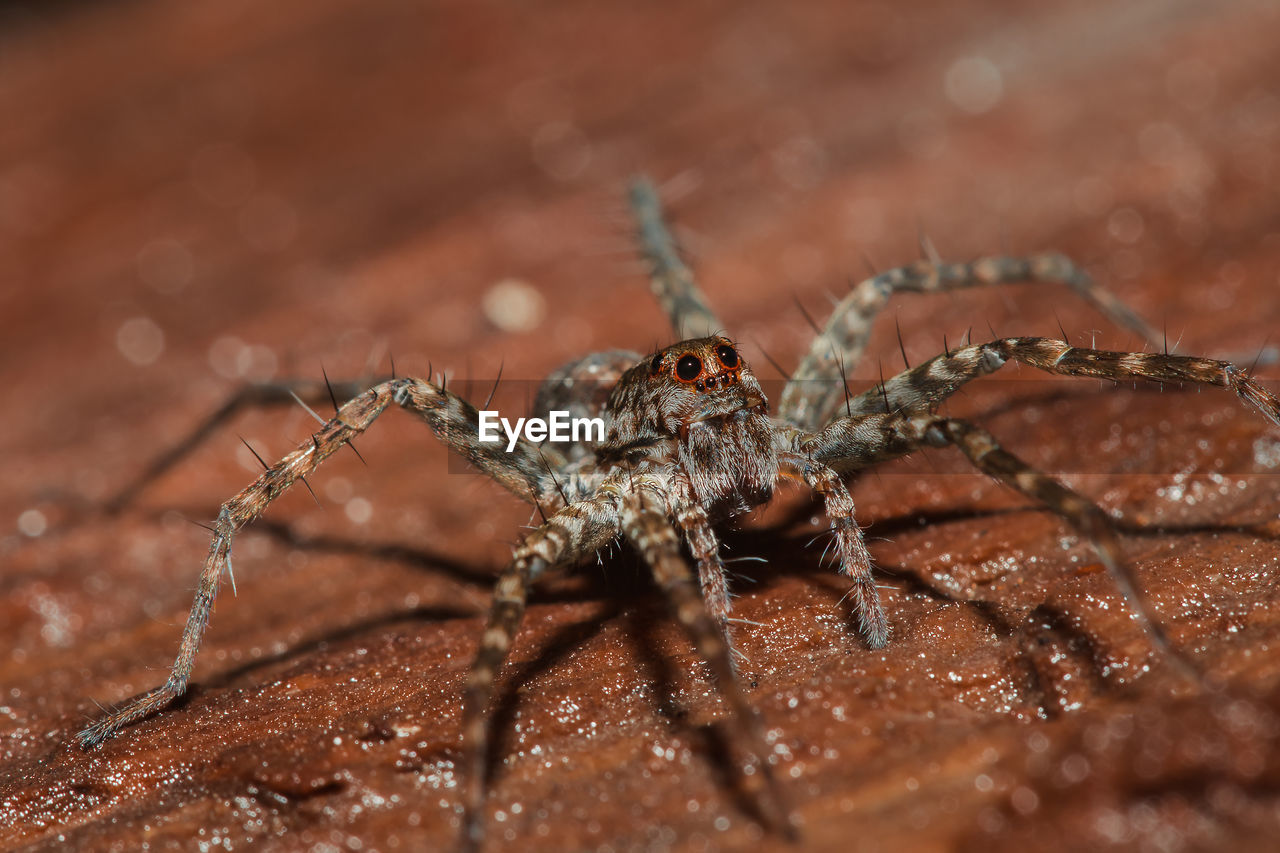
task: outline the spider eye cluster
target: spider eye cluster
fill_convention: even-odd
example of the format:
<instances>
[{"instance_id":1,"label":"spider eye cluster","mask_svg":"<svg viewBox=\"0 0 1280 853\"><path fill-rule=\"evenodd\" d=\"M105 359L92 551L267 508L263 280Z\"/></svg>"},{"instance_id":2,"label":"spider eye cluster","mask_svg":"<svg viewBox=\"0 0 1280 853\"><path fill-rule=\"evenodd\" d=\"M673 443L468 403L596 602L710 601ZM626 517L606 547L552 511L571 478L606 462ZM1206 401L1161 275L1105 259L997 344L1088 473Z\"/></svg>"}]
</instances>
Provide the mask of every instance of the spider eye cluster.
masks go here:
<instances>
[{"instance_id":1,"label":"spider eye cluster","mask_svg":"<svg viewBox=\"0 0 1280 853\"><path fill-rule=\"evenodd\" d=\"M736 383L743 364L740 356L733 346L726 342L705 345L695 350L680 353L673 364L661 354L655 355L650 363L651 374L655 377L666 373L682 383L692 384L697 391L701 392Z\"/></svg>"}]
</instances>

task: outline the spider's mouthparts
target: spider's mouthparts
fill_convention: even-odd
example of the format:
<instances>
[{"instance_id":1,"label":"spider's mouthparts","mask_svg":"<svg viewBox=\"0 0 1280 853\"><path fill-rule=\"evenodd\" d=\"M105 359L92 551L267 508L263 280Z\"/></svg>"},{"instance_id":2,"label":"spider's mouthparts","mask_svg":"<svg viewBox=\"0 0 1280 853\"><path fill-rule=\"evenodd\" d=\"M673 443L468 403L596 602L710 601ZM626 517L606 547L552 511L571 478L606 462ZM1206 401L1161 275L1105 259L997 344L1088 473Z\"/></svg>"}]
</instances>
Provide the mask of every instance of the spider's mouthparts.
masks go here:
<instances>
[{"instance_id":1,"label":"spider's mouthparts","mask_svg":"<svg viewBox=\"0 0 1280 853\"><path fill-rule=\"evenodd\" d=\"M686 429L700 423L717 420L723 420L741 413L760 414L767 412L767 401L759 394L747 392L730 407L708 407L684 423Z\"/></svg>"}]
</instances>

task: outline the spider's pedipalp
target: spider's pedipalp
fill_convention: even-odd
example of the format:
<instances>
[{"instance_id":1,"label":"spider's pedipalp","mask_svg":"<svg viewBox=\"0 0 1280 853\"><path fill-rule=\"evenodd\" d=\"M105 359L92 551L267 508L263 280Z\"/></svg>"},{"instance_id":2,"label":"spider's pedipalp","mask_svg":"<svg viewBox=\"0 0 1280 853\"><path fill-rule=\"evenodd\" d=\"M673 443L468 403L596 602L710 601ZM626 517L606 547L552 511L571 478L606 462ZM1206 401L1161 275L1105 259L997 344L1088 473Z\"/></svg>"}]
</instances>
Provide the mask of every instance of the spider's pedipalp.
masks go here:
<instances>
[{"instance_id":1,"label":"spider's pedipalp","mask_svg":"<svg viewBox=\"0 0 1280 853\"><path fill-rule=\"evenodd\" d=\"M698 567L698 574L703 597L712 616L725 634L727 640L731 642L728 629L729 616L731 608L724 563L720 555L720 543L714 532L708 514L694 496L692 485L687 476L677 475L673 480L675 498L672 515L683 533Z\"/></svg>"},{"instance_id":2,"label":"spider's pedipalp","mask_svg":"<svg viewBox=\"0 0 1280 853\"><path fill-rule=\"evenodd\" d=\"M779 418L806 430L815 430L832 417L839 405L841 392L837 382L841 363L856 365L863 354L875 320L895 291L934 293L979 286L1012 283L1054 283L1066 285L1117 324L1133 330L1152 343L1160 339L1155 330L1108 291L1093 282L1089 276L1061 254L1045 254L1027 258L987 257L968 263L939 264L926 260L871 276L857 284L838 305L787 384L779 402Z\"/></svg>"}]
</instances>

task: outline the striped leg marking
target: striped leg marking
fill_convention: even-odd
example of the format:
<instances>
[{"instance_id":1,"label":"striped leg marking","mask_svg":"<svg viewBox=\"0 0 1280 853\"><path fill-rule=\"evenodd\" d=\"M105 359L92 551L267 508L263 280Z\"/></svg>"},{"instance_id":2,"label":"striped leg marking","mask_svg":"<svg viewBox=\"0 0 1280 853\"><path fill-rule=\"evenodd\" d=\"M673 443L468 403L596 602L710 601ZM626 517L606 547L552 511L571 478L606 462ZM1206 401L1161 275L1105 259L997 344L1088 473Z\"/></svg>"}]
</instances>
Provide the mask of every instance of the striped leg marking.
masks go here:
<instances>
[{"instance_id":1,"label":"striped leg marking","mask_svg":"<svg viewBox=\"0 0 1280 853\"><path fill-rule=\"evenodd\" d=\"M787 385L780 400L779 417L806 430L815 430L834 415L843 399L842 365L856 365L862 357L875 320L895 291L937 293L970 287L1012 283L1046 283L1066 285L1117 324L1134 331L1153 344L1160 339L1156 331L1108 291L1094 283L1091 278L1061 254L1045 254L1027 258L989 257L966 263L946 264L923 260L909 266L892 269L862 281L836 306L826 326L812 343L809 351Z\"/></svg>"}]
</instances>

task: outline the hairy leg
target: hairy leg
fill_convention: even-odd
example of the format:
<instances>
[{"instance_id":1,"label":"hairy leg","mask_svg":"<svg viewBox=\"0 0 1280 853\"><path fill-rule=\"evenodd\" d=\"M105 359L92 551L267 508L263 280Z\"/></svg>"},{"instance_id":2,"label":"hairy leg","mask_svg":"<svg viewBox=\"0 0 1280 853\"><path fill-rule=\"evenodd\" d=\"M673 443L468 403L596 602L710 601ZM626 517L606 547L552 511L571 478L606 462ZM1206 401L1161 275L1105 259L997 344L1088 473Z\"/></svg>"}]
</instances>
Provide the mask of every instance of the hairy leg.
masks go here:
<instances>
[{"instance_id":1,"label":"hairy leg","mask_svg":"<svg viewBox=\"0 0 1280 853\"><path fill-rule=\"evenodd\" d=\"M1100 507L1045 473L1040 472L1002 448L990 433L971 423L926 413L906 414L878 413L839 419L824 431L797 440L797 451L830 461L833 469L852 470L864 467L869 456L881 461L927 446L955 445L976 468L1025 495L1038 500L1077 528L1089 541L1156 646L1189 674L1195 670L1175 649L1155 618L1155 611L1124 555L1107 515Z\"/></svg>"},{"instance_id":2,"label":"hairy leg","mask_svg":"<svg viewBox=\"0 0 1280 853\"><path fill-rule=\"evenodd\" d=\"M1157 647L1174 661L1194 671L1171 643L1156 617L1156 612L1131 566L1124 558L1122 549L1107 515L1097 504L1080 495L1049 475L1037 470L1002 448L991 434L978 426L958 419L916 418L911 421L912 430L918 431L920 441L933 446L954 445L980 470L1025 495L1040 501L1069 522L1088 539L1114 582L1137 615Z\"/></svg>"},{"instance_id":3,"label":"hairy leg","mask_svg":"<svg viewBox=\"0 0 1280 853\"><path fill-rule=\"evenodd\" d=\"M311 474L324 460L366 429L393 402L419 415L443 441L520 498L552 507L561 501L540 449L523 441L508 455L500 444L480 443L478 437L476 410L456 395L423 380L403 379L382 383L348 402L306 442L265 471L257 480L222 505L213 528L214 533L176 658L166 683L118 708L78 734L82 746L92 747L115 734L120 728L169 704L185 690L215 600L222 573L231 571L232 542L237 531L261 515L273 501L298 480Z\"/></svg>"},{"instance_id":4,"label":"hairy leg","mask_svg":"<svg viewBox=\"0 0 1280 853\"><path fill-rule=\"evenodd\" d=\"M843 366L856 364L862 356L874 322L894 291L934 293L971 287L1009 283L1053 283L1066 285L1112 320L1154 343L1159 336L1146 322L1062 255L1050 254L1026 258L990 257L967 263L942 264L924 260L905 267L895 268L862 281L837 305L822 332L814 339L808 352L783 391L778 410L780 417L806 430L817 429L834 415L845 395L843 384Z\"/></svg>"},{"instance_id":5,"label":"hairy leg","mask_svg":"<svg viewBox=\"0 0 1280 853\"><path fill-rule=\"evenodd\" d=\"M620 513L623 532L641 553L671 605L673 613L703 659L709 666L732 713L731 721L740 745L759 759L759 772L745 774L742 779L755 800L763 819L772 827L788 835L794 835L796 829L793 817L773 772L759 717L742 692L736 679L728 645L714 623L695 586L693 576L680 552L678 539L667 519L667 497L656 489L642 485L624 498Z\"/></svg>"},{"instance_id":6,"label":"hairy leg","mask_svg":"<svg viewBox=\"0 0 1280 853\"><path fill-rule=\"evenodd\" d=\"M814 492L822 496L838 549L841 573L852 579L851 595L860 630L871 648L878 649L887 645L889 632L887 619L882 607L872 572L871 559L860 528L855 518L853 500L846 486L834 469L805 453L781 453L779 459L782 470L797 473Z\"/></svg>"},{"instance_id":7,"label":"hairy leg","mask_svg":"<svg viewBox=\"0 0 1280 853\"><path fill-rule=\"evenodd\" d=\"M692 273L679 256L675 242L665 224L660 200L653 182L646 177L637 177L629 188L629 202L636 223L641 252L652 268L651 287L679 339L701 337L719 333L723 328L696 283Z\"/></svg>"},{"instance_id":8,"label":"hairy leg","mask_svg":"<svg viewBox=\"0 0 1280 853\"><path fill-rule=\"evenodd\" d=\"M728 639L729 635L728 625L731 609L726 574L720 552L720 544L705 510L697 498L686 476L679 474L674 478L673 497L673 517L683 533L698 567L698 574L703 597L709 611Z\"/></svg>"},{"instance_id":9,"label":"hairy leg","mask_svg":"<svg viewBox=\"0 0 1280 853\"><path fill-rule=\"evenodd\" d=\"M243 409L285 404L296 405L297 398L310 405L320 405L331 399L350 399L368 387L368 382L354 381L333 382L310 380L283 380L276 382L244 385L229 397L218 409L199 424L185 437L153 460L144 471L109 499L106 505L108 512L115 513L132 503L143 490L158 479L197 447L221 425Z\"/></svg>"},{"instance_id":10,"label":"hairy leg","mask_svg":"<svg viewBox=\"0 0 1280 853\"><path fill-rule=\"evenodd\" d=\"M1073 347L1059 340L1040 338L1005 338L982 344L967 346L936 357L892 378L852 400L849 406L854 415L892 411L931 411L968 381L997 370L1012 360L1052 374L1110 379L1138 379L1162 383L1194 383L1228 388L1280 425L1280 403L1274 395L1231 363L1205 358L1148 353L1113 352Z\"/></svg>"}]
</instances>

